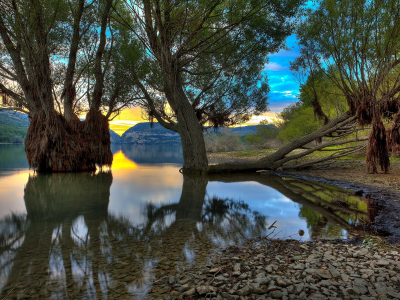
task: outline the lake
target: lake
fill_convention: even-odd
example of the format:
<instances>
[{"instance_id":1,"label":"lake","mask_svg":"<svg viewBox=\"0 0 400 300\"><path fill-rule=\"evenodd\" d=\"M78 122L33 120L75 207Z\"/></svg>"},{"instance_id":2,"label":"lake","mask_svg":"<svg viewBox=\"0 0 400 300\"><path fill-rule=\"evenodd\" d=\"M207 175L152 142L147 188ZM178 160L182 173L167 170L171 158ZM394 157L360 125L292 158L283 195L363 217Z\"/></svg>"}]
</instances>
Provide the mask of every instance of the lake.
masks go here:
<instances>
[{"instance_id":1,"label":"lake","mask_svg":"<svg viewBox=\"0 0 400 300\"><path fill-rule=\"evenodd\" d=\"M0 145L0 299L26 299L30 298L53 299L81 299L142 298L147 295L162 296L163 290L152 290L152 282L166 276L173 276L188 266L201 264L217 253L221 247L243 243L245 239L268 234L272 237L302 240L329 239L344 239L361 235L371 216L368 203L351 191L302 179L263 175L258 173L201 177L183 176L179 171L183 163L181 146L124 145L112 147L114 158L112 167L92 173L81 173L37 174L29 169L23 145ZM267 229L275 222L276 228Z\"/></svg>"}]
</instances>

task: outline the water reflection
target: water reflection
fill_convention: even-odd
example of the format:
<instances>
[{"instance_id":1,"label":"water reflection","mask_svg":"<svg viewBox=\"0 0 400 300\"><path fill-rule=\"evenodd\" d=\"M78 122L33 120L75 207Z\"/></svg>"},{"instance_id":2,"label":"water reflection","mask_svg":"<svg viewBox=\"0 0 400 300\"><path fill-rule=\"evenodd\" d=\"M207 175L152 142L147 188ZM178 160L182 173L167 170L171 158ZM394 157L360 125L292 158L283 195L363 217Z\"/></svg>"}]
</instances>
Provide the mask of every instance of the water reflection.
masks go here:
<instances>
[{"instance_id":1,"label":"water reflection","mask_svg":"<svg viewBox=\"0 0 400 300\"><path fill-rule=\"evenodd\" d=\"M338 187L315 182L303 179L253 174L249 174L239 177L234 175L216 176L209 177L209 181L216 181L229 183L248 182L256 182L262 185L270 187L292 201L299 204L298 216L302 219L306 221L310 239L327 238L345 238L362 234L369 224L370 220L374 220L376 211L375 207L367 199L354 195L354 192Z\"/></svg>"},{"instance_id":2,"label":"water reflection","mask_svg":"<svg viewBox=\"0 0 400 300\"><path fill-rule=\"evenodd\" d=\"M9 193L11 187L20 190L26 211L19 209L0 216L0 299L47 298L141 298L148 294L159 297L167 292L158 288L152 289L152 282L167 275L172 277L187 265L199 265L216 249L222 246L242 243L244 238L266 234L267 225L278 219L278 231L283 229L282 237L301 229L308 230L303 239L347 237L358 234L360 229L374 217L369 203L345 190L305 180L255 174L196 177L182 176L178 171L180 164L174 162L180 154L172 148L142 149L129 149L125 147L114 147L114 163L111 172L64 174L43 174L35 175L26 170L0 177L0 203L10 212L11 204L19 198ZM152 163L151 156L161 157L165 156L168 163ZM11 182L18 182L26 188L19 188Z\"/></svg>"},{"instance_id":3,"label":"water reflection","mask_svg":"<svg viewBox=\"0 0 400 300\"><path fill-rule=\"evenodd\" d=\"M266 217L251 211L246 203L229 199L210 198L206 197L207 178L184 177L181 196L178 203L158 205L147 203L141 210L147 221L139 225L133 224L129 219L108 213L110 189L113 180L111 172L101 172L96 174L83 173L73 174L42 174L30 176L26 185L24 197L27 215L9 215L1 221L0 231L1 280L0 284L1 298L5 297L21 299L26 297L43 298L81 297L92 298L135 296L140 298L150 291L152 282L165 275L173 276L185 265L202 263L213 249L223 244L240 242L241 236L239 232L250 235L259 235L266 226ZM156 295L163 291L154 291Z\"/></svg>"}]
</instances>

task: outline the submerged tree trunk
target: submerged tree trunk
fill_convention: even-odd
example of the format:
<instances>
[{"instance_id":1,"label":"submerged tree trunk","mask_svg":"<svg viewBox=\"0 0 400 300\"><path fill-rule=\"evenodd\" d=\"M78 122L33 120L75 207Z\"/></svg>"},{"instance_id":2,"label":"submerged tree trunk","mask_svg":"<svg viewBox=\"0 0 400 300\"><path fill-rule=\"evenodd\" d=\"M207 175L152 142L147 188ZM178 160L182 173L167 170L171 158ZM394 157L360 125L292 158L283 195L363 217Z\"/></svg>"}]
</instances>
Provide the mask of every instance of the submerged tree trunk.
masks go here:
<instances>
[{"instance_id":1,"label":"submerged tree trunk","mask_svg":"<svg viewBox=\"0 0 400 300\"><path fill-rule=\"evenodd\" d=\"M113 157L111 152L109 126L107 118L99 112L90 111L85 121L81 121L78 119L73 119L68 123L65 117L52 110L47 114L43 111L33 116L29 126L25 141L25 151L27 155L29 166L39 172L58 172L87 171L96 170L96 165L103 166L111 166Z\"/></svg>"}]
</instances>

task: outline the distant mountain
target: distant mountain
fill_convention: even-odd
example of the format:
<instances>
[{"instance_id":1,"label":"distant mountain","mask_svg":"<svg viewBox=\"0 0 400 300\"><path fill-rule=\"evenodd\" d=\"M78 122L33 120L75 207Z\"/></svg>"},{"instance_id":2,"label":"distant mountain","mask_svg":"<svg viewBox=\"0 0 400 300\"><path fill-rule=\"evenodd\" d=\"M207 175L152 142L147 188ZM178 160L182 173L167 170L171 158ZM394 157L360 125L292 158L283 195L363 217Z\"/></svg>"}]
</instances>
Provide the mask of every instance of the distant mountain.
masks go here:
<instances>
[{"instance_id":1,"label":"distant mountain","mask_svg":"<svg viewBox=\"0 0 400 300\"><path fill-rule=\"evenodd\" d=\"M152 144L180 144L180 138L179 134L167 129L163 127L158 123L153 123L152 129L149 122L142 122L144 123L139 123L125 131L121 138L121 144L137 144L141 145Z\"/></svg>"},{"instance_id":2,"label":"distant mountain","mask_svg":"<svg viewBox=\"0 0 400 300\"><path fill-rule=\"evenodd\" d=\"M255 134L259 125L248 125L250 126L246 126L229 128L228 129L230 132L237 133L242 136L248 135L251 134ZM208 132L220 132L226 128L227 127L220 127L216 129L209 129ZM276 126L272 124L267 124L269 125L261 125L264 126L274 128L276 128Z\"/></svg>"},{"instance_id":3,"label":"distant mountain","mask_svg":"<svg viewBox=\"0 0 400 300\"><path fill-rule=\"evenodd\" d=\"M154 123L152 129L149 122L143 122L137 124L126 131L124 133L121 137L119 143L124 144L137 144L141 145L154 144L180 144L180 138L179 134L169 130L163 127L158 123ZM243 136L256 133L258 125L251 125L242 127L228 128L232 132L237 133ZM224 129L221 127L214 131L220 132ZM266 126L271 126L276 127L271 124ZM212 132L213 128L208 131ZM118 143L116 138L116 141L113 143Z\"/></svg>"},{"instance_id":4,"label":"distant mountain","mask_svg":"<svg viewBox=\"0 0 400 300\"><path fill-rule=\"evenodd\" d=\"M112 130L110 128L110 133L111 143L116 144L122 143L121 142L121 137L116 133Z\"/></svg>"}]
</instances>

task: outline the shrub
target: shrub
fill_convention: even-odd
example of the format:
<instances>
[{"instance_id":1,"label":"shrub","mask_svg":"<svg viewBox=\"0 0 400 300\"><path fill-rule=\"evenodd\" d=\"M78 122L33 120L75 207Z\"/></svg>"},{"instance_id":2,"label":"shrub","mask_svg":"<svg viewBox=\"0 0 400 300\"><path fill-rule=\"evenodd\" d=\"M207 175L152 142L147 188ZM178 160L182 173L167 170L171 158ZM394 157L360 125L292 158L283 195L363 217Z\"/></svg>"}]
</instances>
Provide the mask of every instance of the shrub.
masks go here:
<instances>
[{"instance_id":1,"label":"shrub","mask_svg":"<svg viewBox=\"0 0 400 300\"><path fill-rule=\"evenodd\" d=\"M231 132L230 128L223 128L222 131L218 131L208 132L204 135L205 143L207 152L233 151L238 151L246 149L241 141L241 137L239 134Z\"/></svg>"}]
</instances>

